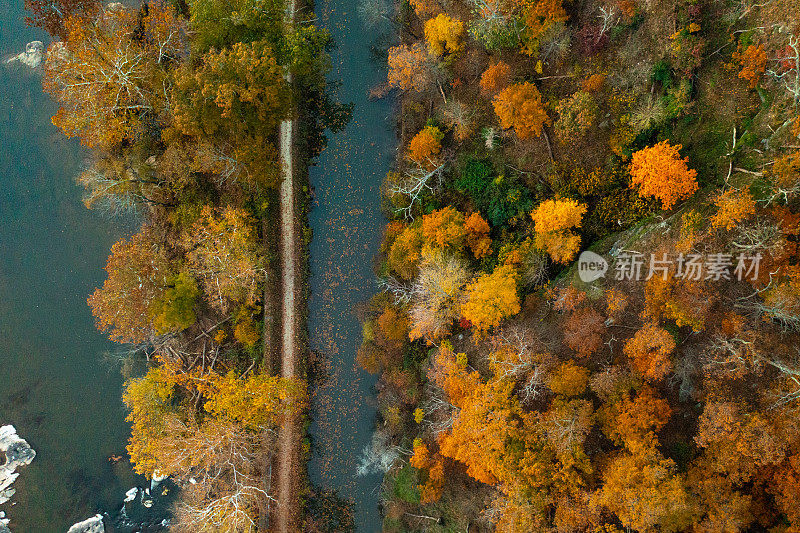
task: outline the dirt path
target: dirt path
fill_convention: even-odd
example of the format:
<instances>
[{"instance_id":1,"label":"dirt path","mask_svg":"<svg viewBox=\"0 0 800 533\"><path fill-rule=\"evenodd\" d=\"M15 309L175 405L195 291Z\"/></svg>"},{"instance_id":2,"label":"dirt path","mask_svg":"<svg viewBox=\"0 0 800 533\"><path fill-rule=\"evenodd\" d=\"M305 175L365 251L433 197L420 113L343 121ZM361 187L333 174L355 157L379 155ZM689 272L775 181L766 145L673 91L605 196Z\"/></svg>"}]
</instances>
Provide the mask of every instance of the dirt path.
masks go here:
<instances>
[{"instance_id":1,"label":"dirt path","mask_svg":"<svg viewBox=\"0 0 800 533\"><path fill-rule=\"evenodd\" d=\"M280 372L283 377L291 378L295 377L297 352L296 346L297 332L297 288L298 243L297 238L293 154L293 137L295 126L295 119L291 118L281 121L279 133L279 154L284 178L281 183L279 192L280 230L279 250L281 270L281 331ZM277 503L274 512L273 531L280 533L289 533L295 530L296 511L298 506L296 477L295 473L300 466L298 460L299 425L296 419L290 418L279 428L277 448L277 458L275 486ZM288 0L285 17L287 25L293 24L295 15L295 0ZM287 82L291 83L291 72L285 75Z\"/></svg>"}]
</instances>

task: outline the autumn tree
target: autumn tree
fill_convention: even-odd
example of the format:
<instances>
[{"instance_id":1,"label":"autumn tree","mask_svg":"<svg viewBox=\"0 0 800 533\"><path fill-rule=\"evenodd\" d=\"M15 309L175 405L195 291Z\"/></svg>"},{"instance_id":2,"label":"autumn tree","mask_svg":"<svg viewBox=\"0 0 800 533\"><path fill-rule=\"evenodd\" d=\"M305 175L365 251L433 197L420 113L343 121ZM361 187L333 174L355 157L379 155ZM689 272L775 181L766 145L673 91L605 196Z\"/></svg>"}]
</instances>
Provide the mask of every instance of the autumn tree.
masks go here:
<instances>
[{"instance_id":1,"label":"autumn tree","mask_svg":"<svg viewBox=\"0 0 800 533\"><path fill-rule=\"evenodd\" d=\"M178 467L172 477L182 485L181 497L175 506L175 513L170 524L171 529L180 532L212 533L216 531L249 532L256 530L259 517L259 507L265 500L274 502L274 498L264 487L264 476L268 475L260 466L266 445L264 436L249 432L231 421L211 419L201 424L183 423L171 418L170 423L175 427L169 433L169 437L160 443L162 453L174 461Z\"/></svg>"},{"instance_id":2,"label":"autumn tree","mask_svg":"<svg viewBox=\"0 0 800 533\"><path fill-rule=\"evenodd\" d=\"M623 454L613 459L603 474L603 484L597 495L596 502L615 514L623 526L639 531L647 531L657 529L661 531L680 531L691 524L696 510L696 504L686 489L684 477L678 473L674 462L661 456L659 452L653 451L645 454Z\"/></svg>"},{"instance_id":3,"label":"autumn tree","mask_svg":"<svg viewBox=\"0 0 800 533\"><path fill-rule=\"evenodd\" d=\"M428 55L422 44L416 42L412 45L400 45L390 48L388 52L388 82L389 86L405 91L413 90L420 92L425 90L432 81L430 70Z\"/></svg>"},{"instance_id":4,"label":"autumn tree","mask_svg":"<svg viewBox=\"0 0 800 533\"><path fill-rule=\"evenodd\" d=\"M285 417L301 411L307 402L307 392L303 383L294 379L268 375L263 373L250 375L245 378L239 378L232 371L222 375L216 375L208 386L208 400L204 406L205 410L220 418L226 418L237 422L248 430L261 431L273 427Z\"/></svg>"},{"instance_id":5,"label":"autumn tree","mask_svg":"<svg viewBox=\"0 0 800 533\"><path fill-rule=\"evenodd\" d=\"M186 256L192 273L200 279L211 304L223 311L228 310L231 303L253 303L257 297L258 284L263 275L263 259L259 251L259 242L252 217L243 210L227 206L218 215L211 207L207 206L203 209L200 219L195 223L190 232L184 234L181 241L187 252Z\"/></svg>"},{"instance_id":6,"label":"autumn tree","mask_svg":"<svg viewBox=\"0 0 800 533\"><path fill-rule=\"evenodd\" d=\"M465 229L465 219L463 213L450 206L446 206L423 216L422 225L423 251L442 250L458 253L464 247Z\"/></svg>"},{"instance_id":7,"label":"autumn tree","mask_svg":"<svg viewBox=\"0 0 800 533\"><path fill-rule=\"evenodd\" d=\"M534 55L538 52L539 46L539 41L543 35L557 24L568 21L568 16L564 8L561 0L521 0L519 3L522 13L522 20L524 24L523 39L523 51L530 55Z\"/></svg>"},{"instance_id":8,"label":"autumn tree","mask_svg":"<svg viewBox=\"0 0 800 533\"><path fill-rule=\"evenodd\" d=\"M102 287L95 290L89 298L88 302L97 321L98 329L109 332L110 338L117 342L143 342L149 339L154 333L153 317L162 309L164 294L175 271L168 261L164 250L154 239L153 235L145 229L128 240L121 240L113 245L106 267L107 278Z\"/></svg>"},{"instance_id":9,"label":"autumn tree","mask_svg":"<svg viewBox=\"0 0 800 533\"><path fill-rule=\"evenodd\" d=\"M418 221L413 224L405 226L392 243L389 250L388 259L389 266L404 279L409 280L415 277L423 245L421 227L421 221Z\"/></svg>"},{"instance_id":10,"label":"autumn tree","mask_svg":"<svg viewBox=\"0 0 800 533\"><path fill-rule=\"evenodd\" d=\"M151 367L144 376L127 382L123 396L124 401L129 410L127 418L132 424L130 441L127 447L135 472L151 476L160 469L166 472L167 465L158 459L159 445L166 432L166 418L175 414L175 380L168 370L162 367Z\"/></svg>"},{"instance_id":11,"label":"autumn tree","mask_svg":"<svg viewBox=\"0 0 800 533\"><path fill-rule=\"evenodd\" d=\"M713 533L719 531L727 531L734 532L745 531L755 517L753 513L753 500L750 495L737 489L729 479L714 472L708 466L705 461L701 459L691 466L687 476L688 484L694 492L698 494L704 516L694 525L694 531L701 533Z\"/></svg>"},{"instance_id":12,"label":"autumn tree","mask_svg":"<svg viewBox=\"0 0 800 533\"><path fill-rule=\"evenodd\" d=\"M174 3L166 0L153 0L146 4L146 13L142 19L142 36L152 49L152 57L159 63L185 59L189 52L188 39L188 29L185 20L178 12Z\"/></svg>"},{"instance_id":13,"label":"autumn tree","mask_svg":"<svg viewBox=\"0 0 800 533\"><path fill-rule=\"evenodd\" d=\"M432 54L439 56L457 53L463 49L462 39L464 34L464 24L460 20L453 18L448 15L442 13L427 21L424 26L425 37L429 49Z\"/></svg>"},{"instance_id":14,"label":"autumn tree","mask_svg":"<svg viewBox=\"0 0 800 533\"><path fill-rule=\"evenodd\" d=\"M69 137L79 136L83 144L89 147L109 148L142 135L146 117L155 118L160 114L167 83L163 76L159 77L155 59L148 54L153 52L136 39L136 14L128 9L119 5L100 11L92 24L77 15L64 20L65 40L52 43L49 49L45 66L44 88L60 106L52 121Z\"/></svg>"},{"instance_id":15,"label":"autumn tree","mask_svg":"<svg viewBox=\"0 0 800 533\"><path fill-rule=\"evenodd\" d=\"M654 448L658 443L657 433L666 425L672 413L669 403L658 395L655 389L649 386L642 386L634 396L629 390L621 392L619 397L604 406L600 415L603 425L603 430L612 441L619 445L623 445L633 453L637 453ZM621 375L620 384L623 389L633 382ZM592 388L597 388L594 382Z\"/></svg>"},{"instance_id":16,"label":"autumn tree","mask_svg":"<svg viewBox=\"0 0 800 533\"><path fill-rule=\"evenodd\" d=\"M409 460L409 464L414 467L425 473L426 480L420 486L420 503L425 504L438 501L441 496L445 481L444 474L444 464L442 458L431 453L426 444L417 439L414 443L412 456Z\"/></svg>"},{"instance_id":17,"label":"autumn tree","mask_svg":"<svg viewBox=\"0 0 800 533\"><path fill-rule=\"evenodd\" d=\"M689 197L699 188L696 180L697 172L687 166L688 158L681 158L679 152L681 145L672 146L666 140L655 145L645 148L634 153L630 165L630 171L633 187L638 187L639 195L643 197L651 196L660 200L664 209L671 209L676 203Z\"/></svg>"},{"instance_id":18,"label":"autumn tree","mask_svg":"<svg viewBox=\"0 0 800 533\"><path fill-rule=\"evenodd\" d=\"M740 191L735 189L730 189L717 195L713 200L714 204L718 210L711 219L712 226L715 228L723 228L730 231L740 223L746 220L756 212L756 203L749 191L745 190Z\"/></svg>"},{"instance_id":19,"label":"autumn tree","mask_svg":"<svg viewBox=\"0 0 800 533\"><path fill-rule=\"evenodd\" d=\"M489 237L490 228L488 224L479 213L475 212L467 217L464 223L464 227L466 234L466 243L477 260L489 254L492 242L490 235Z\"/></svg>"},{"instance_id":20,"label":"autumn tree","mask_svg":"<svg viewBox=\"0 0 800 533\"><path fill-rule=\"evenodd\" d=\"M441 142L444 136L442 132L436 126L427 126L413 137L408 146L408 159L424 168L432 169L437 166L437 157L441 150Z\"/></svg>"},{"instance_id":21,"label":"autumn tree","mask_svg":"<svg viewBox=\"0 0 800 533\"><path fill-rule=\"evenodd\" d=\"M536 237L536 247L548 253L555 262L566 263L572 260L578 251L580 244L580 236L570 230L581 226L583 216L587 209L586 205L581 204L574 200L545 200L531 214L533 220Z\"/></svg>"},{"instance_id":22,"label":"autumn tree","mask_svg":"<svg viewBox=\"0 0 800 533\"><path fill-rule=\"evenodd\" d=\"M497 327L504 318L517 314L521 308L517 289L518 273L512 265L500 265L490 274L483 274L468 285L466 289L466 297L461 309L462 315L468 320L480 331L485 331L492 327Z\"/></svg>"},{"instance_id":23,"label":"autumn tree","mask_svg":"<svg viewBox=\"0 0 800 533\"><path fill-rule=\"evenodd\" d=\"M705 454L715 472L724 473L735 483L748 481L759 469L771 464L779 463L785 455L787 444L781 437L779 433L762 414L757 412L749 413L733 402L723 401L708 401L704 407L695 441L700 446L706 449Z\"/></svg>"},{"instance_id":24,"label":"autumn tree","mask_svg":"<svg viewBox=\"0 0 800 533\"><path fill-rule=\"evenodd\" d=\"M510 84L512 72L510 65L502 61L497 61L489 66L482 74L479 84L482 92L488 95L493 95L503 90Z\"/></svg>"},{"instance_id":25,"label":"autumn tree","mask_svg":"<svg viewBox=\"0 0 800 533\"><path fill-rule=\"evenodd\" d=\"M512 459L505 454L510 437L520 433L520 407L512 395L513 383L506 381L492 381L470 389L461 401L456 402L460 410L455 418L451 431L440 436L440 453L466 465L468 475L484 483L493 484L504 478L508 479L510 471L504 468L504 460ZM457 374L450 379L461 379Z\"/></svg>"},{"instance_id":26,"label":"autumn tree","mask_svg":"<svg viewBox=\"0 0 800 533\"><path fill-rule=\"evenodd\" d=\"M439 4L436 0L410 0L410 4L417 16L423 19L439 14L441 11Z\"/></svg>"},{"instance_id":27,"label":"autumn tree","mask_svg":"<svg viewBox=\"0 0 800 533\"><path fill-rule=\"evenodd\" d=\"M470 137L474 131L476 123L476 112L470 105L464 102L453 99L446 102L442 110L443 117L445 124L453 130L454 138L458 141L464 141Z\"/></svg>"},{"instance_id":28,"label":"autumn tree","mask_svg":"<svg viewBox=\"0 0 800 533\"><path fill-rule=\"evenodd\" d=\"M424 337L431 340L439 338L448 333L451 325L461 312L460 303L465 286L470 276L469 270L460 258L440 252L432 252L425 257L420 267L419 275L414 283L412 304L409 314L412 328L409 335L412 340Z\"/></svg>"},{"instance_id":29,"label":"autumn tree","mask_svg":"<svg viewBox=\"0 0 800 533\"><path fill-rule=\"evenodd\" d=\"M78 176L77 182L84 187L83 204L89 209L95 208L112 215L134 213L140 210L143 206L152 207L168 207L174 203L173 197L179 186L160 175L153 159L143 161L137 152L124 152L118 156L110 154L104 154L95 161Z\"/></svg>"},{"instance_id":30,"label":"autumn tree","mask_svg":"<svg viewBox=\"0 0 800 533\"><path fill-rule=\"evenodd\" d=\"M541 135L543 125L549 124L550 120L543 106L541 94L535 84L527 82L510 85L501 91L493 100L494 109L500 121L500 125L505 129L513 128L520 139L527 139Z\"/></svg>"},{"instance_id":31,"label":"autumn tree","mask_svg":"<svg viewBox=\"0 0 800 533\"><path fill-rule=\"evenodd\" d=\"M764 294L762 303L756 304L757 308L773 320L781 324L787 329L800 330L800 266L791 266L780 276L774 282Z\"/></svg>"},{"instance_id":32,"label":"autumn tree","mask_svg":"<svg viewBox=\"0 0 800 533\"><path fill-rule=\"evenodd\" d=\"M649 380L658 380L668 375L672 368L672 362L670 357L676 346L673 337L668 331L653 324L647 324L636 332L634 336L624 345L624 352L629 359L634 370Z\"/></svg>"},{"instance_id":33,"label":"autumn tree","mask_svg":"<svg viewBox=\"0 0 800 533\"><path fill-rule=\"evenodd\" d=\"M549 388L556 394L568 397L580 395L585 392L589 381L589 372L587 368L577 365L571 361L568 361L563 363L552 372L548 381Z\"/></svg>"},{"instance_id":34,"label":"autumn tree","mask_svg":"<svg viewBox=\"0 0 800 533\"><path fill-rule=\"evenodd\" d=\"M271 141L278 123L287 114L290 98L289 89L271 46L263 40L249 43L236 43L229 49L207 52L199 69L187 64L180 67L175 75L174 127L180 134L209 141L211 145L206 157L216 160L219 167L217 174L233 179L240 177L251 183L275 185L280 177L276 163L276 153Z\"/></svg>"},{"instance_id":35,"label":"autumn tree","mask_svg":"<svg viewBox=\"0 0 800 533\"><path fill-rule=\"evenodd\" d=\"M594 97L589 93L585 91L578 91L571 96L560 101L556 107L556 111L559 116L554 125L555 129L564 141L569 140L571 136L582 135L587 132L594 123L596 119L599 109Z\"/></svg>"},{"instance_id":36,"label":"autumn tree","mask_svg":"<svg viewBox=\"0 0 800 533\"><path fill-rule=\"evenodd\" d=\"M65 27L65 21L72 17L92 20L100 8L101 2L97 0L25 0L25 8L31 13L26 19L26 23L43 29L53 36L63 40L67 38L68 33Z\"/></svg>"},{"instance_id":37,"label":"autumn tree","mask_svg":"<svg viewBox=\"0 0 800 533\"><path fill-rule=\"evenodd\" d=\"M751 89L755 89L763 76L766 70L768 60L766 52L763 45L750 44L744 51L735 52L734 58L739 64L741 68L737 76L747 81Z\"/></svg>"},{"instance_id":38,"label":"autumn tree","mask_svg":"<svg viewBox=\"0 0 800 533\"><path fill-rule=\"evenodd\" d=\"M564 455L582 450L585 440L592 428L593 418L593 409L590 401L577 399L570 400L556 399L551 404L547 411L543 412L540 426L544 432L547 439L558 454Z\"/></svg>"},{"instance_id":39,"label":"autumn tree","mask_svg":"<svg viewBox=\"0 0 800 533\"><path fill-rule=\"evenodd\" d=\"M603 335L605 331L605 319L601 314L594 310L589 308L574 311L567 320L564 326L564 340L567 346L576 352L579 357L587 357L597 352L603 344Z\"/></svg>"}]
</instances>

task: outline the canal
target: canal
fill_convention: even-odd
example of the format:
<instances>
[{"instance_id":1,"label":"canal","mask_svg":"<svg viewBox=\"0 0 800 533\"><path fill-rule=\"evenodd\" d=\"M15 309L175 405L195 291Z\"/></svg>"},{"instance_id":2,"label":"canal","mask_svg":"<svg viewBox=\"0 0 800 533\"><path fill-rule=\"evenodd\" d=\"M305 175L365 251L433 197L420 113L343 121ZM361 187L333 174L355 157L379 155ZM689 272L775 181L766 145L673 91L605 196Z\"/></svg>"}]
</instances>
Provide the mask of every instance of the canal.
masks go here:
<instances>
[{"instance_id":1,"label":"canal","mask_svg":"<svg viewBox=\"0 0 800 533\"><path fill-rule=\"evenodd\" d=\"M311 350L329 361L329 378L317 387L313 404L311 433L315 449L309 467L311 482L326 489L335 489L339 495L354 501L354 516L358 531L371 532L381 531L378 503L381 474L358 476L356 472L361 452L370 442L374 427L376 410L373 389L376 379L357 367L355 359L361 340L361 327L356 315L357 307L377 292L372 264L379 247L384 220L379 205L379 186L394 160L396 138L392 124L392 106L388 100L369 101L368 91L385 80L386 70L370 51L377 34L359 18L356 0L317 0L316 9L319 25L330 32L337 47L332 53L332 80L341 82L337 99L354 104L353 118L344 131L331 136L328 148L310 170L310 180L315 193L315 204L310 215L313 238L310 248L311 290L308 319Z\"/></svg>"}]
</instances>

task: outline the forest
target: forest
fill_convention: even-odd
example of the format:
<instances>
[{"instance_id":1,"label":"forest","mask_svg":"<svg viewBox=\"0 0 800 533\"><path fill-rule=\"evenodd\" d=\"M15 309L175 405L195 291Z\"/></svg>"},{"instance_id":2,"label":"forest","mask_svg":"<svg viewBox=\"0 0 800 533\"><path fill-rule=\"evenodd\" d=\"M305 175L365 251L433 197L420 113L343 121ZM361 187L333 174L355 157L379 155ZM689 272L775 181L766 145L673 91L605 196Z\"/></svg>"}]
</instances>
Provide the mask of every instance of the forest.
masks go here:
<instances>
[{"instance_id":1,"label":"forest","mask_svg":"<svg viewBox=\"0 0 800 533\"><path fill-rule=\"evenodd\" d=\"M389 75L373 96L398 95L397 125L401 143L394 169L384 179L381 202L388 219L375 271L382 291L363 310L363 343L357 356L362 367L378 375L379 428L366 460L386 467L381 496L384 532L673 532L800 531L800 197L800 3L794 0L410 0L391 7L370 1L363 10L392 18L401 37L385 54ZM583 265L586 257L596 261L594 275Z\"/></svg>"},{"instance_id":2,"label":"forest","mask_svg":"<svg viewBox=\"0 0 800 533\"><path fill-rule=\"evenodd\" d=\"M245 532L262 530L276 496L268 490L278 430L287 417L302 417L309 398L304 378L284 378L275 371L269 328L263 325L277 312L274 298L277 255L277 187L283 178L278 155L278 124L285 119L301 117L303 129L295 144L299 157L309 160L325 147L324 129L337 129L346 120L347 108L331 100L326 84L330 38L308 18L285 24L286 3L278 0L153 0L131 3L102 3L96 0L26 0L30 23L52 34L44 69L44 89L60 107L51 120L66 136L78 138L91 157L77 181L84 187L84 205L109 215L132 215L142 223L138 232L113 244L106 268L107 280L87 298L99 329L121 345L122 372L128 377L123 395L132 429L128 451L135 471L148 477L171 477L181 489L169 528L189 532Z\"/></svg>"}]
</instances>

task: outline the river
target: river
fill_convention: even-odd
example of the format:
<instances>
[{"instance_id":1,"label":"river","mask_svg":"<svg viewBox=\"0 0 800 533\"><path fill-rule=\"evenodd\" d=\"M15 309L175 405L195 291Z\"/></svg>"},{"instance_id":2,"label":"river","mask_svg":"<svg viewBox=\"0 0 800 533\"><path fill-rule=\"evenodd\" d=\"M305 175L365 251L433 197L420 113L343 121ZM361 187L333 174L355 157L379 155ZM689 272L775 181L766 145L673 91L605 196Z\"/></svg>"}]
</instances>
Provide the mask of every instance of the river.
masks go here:
<instances>
[{"instance_id":1,"label":"river","mask_svg":"<svg viewBox=\"0 0 800 533\"><path fill-rule=\"evenodd\" d=\"M121 236L121 224L87 210L81 203L81 189L74 183L84 154L76 141L67 140L49 121L56 107L41 90L41 74L19 64L5 66L5 57L25 49L25 44L35 39L47 41L43 32L24 26L23 0L0 1L0 160L0 370L0 424L13 424L38 453L32 464L19 470L14 506L3 505L15 533L63 533L70 525L99 511L116 509L120 505L126 489L141 481L132 474L128 461L110 462L110 456L124 456L128 430L121 398L122 379L117 366L103 363L103 353L115 349L96 329L85 297L105 279L103 268L111 244Z\"/></svg>"},{"instance_id":2,"label":"river","mask_svg":"<svg viewBox=\"0 0 800 533\"><path fill-rule=\"evenodd\" d=\"M337 47L332 53L331 80L340 80L339 101L354 103L353 118L344 131L331 136L329 145L310 172L310 180L315 193L315 204L310 215L313 238L310 248L311 292L308 317L310 348L330 360L330 378L318 388L312 404L312 434L314 450L309 468L312 483L333 490L354 501L354 516L358 531L375 532L381 529L378 502L381 474L357 477L356 470L361 452L370 442L375 422L375 396L372 388L377 380L356 366L355 356L361 341L361 328L355 313L357 305L367 301L376 291L372 263L378 249L384 220L379 207L379 187L394 159L396 138L392 124L392 104L387 100L369 101L368 90L386 79L386 72L369 52L376 34L365 27L357 13L355 0L317 0L316 11L320 26L331 32Z\"/></svg>"}]
</instances>

